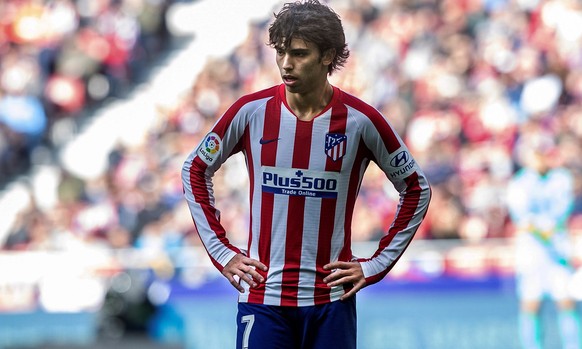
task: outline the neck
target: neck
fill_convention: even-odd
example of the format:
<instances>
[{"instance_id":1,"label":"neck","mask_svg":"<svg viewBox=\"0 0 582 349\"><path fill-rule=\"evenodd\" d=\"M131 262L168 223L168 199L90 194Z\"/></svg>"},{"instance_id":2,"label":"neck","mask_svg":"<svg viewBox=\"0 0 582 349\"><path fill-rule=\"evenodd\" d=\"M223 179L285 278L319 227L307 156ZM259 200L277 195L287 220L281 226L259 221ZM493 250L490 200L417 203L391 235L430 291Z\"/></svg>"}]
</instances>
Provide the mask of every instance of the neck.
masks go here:
<instances>
[{"instance_id":1,"label":"neck","mask_svg":"<svg viewBox=\"0 0 582 349\"><path fill-rule=\"evenodd\" d=\"M286 96L287 102L292 111L297 117L299 119L303 121L310 121L324 110L330 102L333 95L333 88L326 79L323 87L314 89L306 93L293 93L286 90Z\"/></svg>"}]
</instances>

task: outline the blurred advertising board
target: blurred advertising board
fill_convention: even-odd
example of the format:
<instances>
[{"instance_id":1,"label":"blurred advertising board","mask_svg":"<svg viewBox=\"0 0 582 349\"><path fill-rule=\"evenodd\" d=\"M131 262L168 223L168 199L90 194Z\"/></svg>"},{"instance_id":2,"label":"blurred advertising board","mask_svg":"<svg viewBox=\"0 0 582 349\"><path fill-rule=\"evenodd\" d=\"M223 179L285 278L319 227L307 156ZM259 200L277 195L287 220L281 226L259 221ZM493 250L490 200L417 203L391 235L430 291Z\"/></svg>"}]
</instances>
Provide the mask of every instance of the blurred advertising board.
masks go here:
<instances>
[{"instance_id":1,"label":"blurred advertising board","mask_svg":"<svg viewBox=\"0 0 582 349\"><path fill-rule=\"evenodd\" d=\"M102 256L86 251L81 252L0 252L0 349L19 347L41 347L46 343L85 344L94 342L97 336L98 320L98 313L102 306L106 289L105 279L98 271L103 262Z\"/></svg>"},{"instance_id":2,"label":"blurred advertising board","mask_svg":"<svg viewBox=\"0 0 582 349\"><path fill-rule=\"evenodd\" d=\"M0 252L0 349L19 344L62 342L92 342L101 334L104 323L112 324L124 316L113 311L122 301L126 309L137 303L151 305L153 312L136 312L145 324L144 329L153 341L182 346L186 349L233 347L235 335L236 292L212 265L202 248L175 248L166 250L131 249L72 252ZM385 348L388 342L400 343L398 347L411 349L516 348L517 304L514 289L513 248L510 240L489 240L478 243L450 240L431 241L415 240L394 269L380 282L358 293L359 346L366 349ZM372 242L353 245L354 255L361 257L372 255L376 247ZM547 341L553 344L555 328L549 327ZM122 335L118 328L112 328L112 332Z\"/></svg>"},{"instance_id":3,"label":"blurred advertising board","mask_svg":"<svg viewBox=\"0 0 582 349\"><path fill-rule=\"evenodd\" d=\"M2 252L0 256L0 312L23 312L41 310L48 312L71 312L94 311L98 310L103 302L106 286L103 276L98 274L103 261L100 255L83 252Z\"/></svg>"}]
</instances>

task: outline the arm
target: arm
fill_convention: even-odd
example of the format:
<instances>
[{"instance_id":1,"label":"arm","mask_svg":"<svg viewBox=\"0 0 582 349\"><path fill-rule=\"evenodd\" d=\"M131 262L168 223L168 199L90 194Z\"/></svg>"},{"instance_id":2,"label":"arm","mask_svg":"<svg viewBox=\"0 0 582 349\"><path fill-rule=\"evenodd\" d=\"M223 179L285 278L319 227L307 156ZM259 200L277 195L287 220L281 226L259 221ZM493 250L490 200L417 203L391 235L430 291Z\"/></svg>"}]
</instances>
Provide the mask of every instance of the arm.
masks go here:
<instances>
[{"instance_id":1,"label":"arm","mask_svg":"<svg viewBox=\"0 0 582 349\"><path fill-rule=\"evenodd\" d=\"M215 206L215 202L212 179L215 172L227 158L224 154L224 143L222 139L224 134L220 135L215 128L205 136L199 145L188 157L182 166L182 178L184 193L194 224L202 242L213 264L222 272L224 266L237 254L242 252L231 244L226 236L226 232L220 221L220 212ZM214 153L206 149L217 149Z\"/></svg>"},{"instance_id":2,"label":"arm","mask_svg":"<svg viewBox=\"0 0 582 349\"><path fill-rule=\"evenodd\" d=\"M550 192L559 193L559 194L550 196L545 211L538 215L538 220L533 220L539 230L547 226L549 228L553 230L563 230L565 229L573 208L575 196L574 189L574 179L572 174L568 170L561 168L552 170L550 179L549 180Z\"/></svg>"},{"instance_id":3,"label":"arm","mask_svg":"<svg viewBox=\"0 0 582 349\"><path fill-rule=\"evenodd\" d=\"M408 176L401 178L395 178L391 179L399 193L399 202L396 215L387 232L380 241L378 248L372 257L367 259L360 259L366 280L368 284L375 283L379 281L390 271L400 258L408 246L423 220L427 212L431 194L430 188L427 180L423 173L419 168L415 168ZM412 158L411 164L415 162ZM418 166L414 163L414 167Z\"/></svg>"},{"instance_id":4,"label":"arm","mask_svg":"<svg viewBox=\"0 0 582 349\"><path fill-rule=\"evenodd\" d=\"M258 261L246 257L240 249L230 243L225 230L220 221L220 212L215 206L215 202L212 179L214 174L231 155L241 150L249 113L245 111L243 102L239 99L218 121L193 152L191 152L182 167L182 176L184 195L200 238L213 264L229 281L236 288L241 292L245 291L240 284L240 280L243 280L253 287L257 287L252 278L262 283L262 278L254 268L266 270L266 266Z\"/></svg>"},{"instance_id":5,"label":"arm","mask_svg":"<svg viewBox=\"0 0 582 349\"><path fill-rule=\"evenodd\" d=\"M375 161L383 171L399 193L399 201L396 214L386 233L379 242L377 250L370 258L359 259L365 279L367 284L372 284L381 280L394 266L407 248L425 216L430 202L431 190L427 179L400 137L392 128L386 119L380 113L370 113L368 122L363 124L363 140L370 151Z\"/></svg>"}]
</instances>

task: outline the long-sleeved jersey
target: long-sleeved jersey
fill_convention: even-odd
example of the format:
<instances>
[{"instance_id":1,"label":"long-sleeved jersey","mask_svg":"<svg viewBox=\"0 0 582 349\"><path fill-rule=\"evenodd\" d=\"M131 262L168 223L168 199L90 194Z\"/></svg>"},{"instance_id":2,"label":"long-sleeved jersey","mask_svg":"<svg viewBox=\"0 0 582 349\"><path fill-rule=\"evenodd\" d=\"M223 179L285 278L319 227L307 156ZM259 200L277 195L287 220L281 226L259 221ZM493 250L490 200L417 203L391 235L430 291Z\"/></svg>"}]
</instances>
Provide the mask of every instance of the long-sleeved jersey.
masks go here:
<instances>
[{"instance_id":1,"label":"long-sleeved jersey","mask_svg":"<svg viewBox=\"0 0 582 349\"><path fill-rule=\"evenodd\" d=\"M375 283L384 277L402 255L425 216L430 199L430 184L400 138L381 114L366 103L335 87L332 99L326 108L311 121L301 121L291 111L285 99L285 85L279 85L241 98L228 109L185 162L182 171L185 196L199 235L214 265L220 270L238 253L244 253L268 266L268 272L261 272L266 281L257 288L247 289L239 297L240 302L288 306L304 306L325 303L339 299L346 291L342 286L330 288L322 280L329 272L322 269L329 262L354 260L351 250L351 229L354 206L365 170L370 161L375 161L401 195L395 218L372 257L359 260L368 284ZM214 173L228 157L240 151L244 152L250 181L250 219L247 251L243 251L230 243L215 206L212 179Z\"/></svg>"},{"instance_id":2,"label":"long-sleeved jersey","mask_svg":"<svg viewBox=\"0 0 582 349\"><path fill-rule=\"evenodd\" d=\"M519 229L531 230L561 232L565 230L567 221L573 208L574 196L572 175L567 170L560 168L553 169L543 175L525 167L517 173L509 183L508 192L508 208L512 220Z\"/></svg>"},{"instance_id":3,"label":"long-sleeved jersey","mask_svg":"<svg viewBox=\"0 0 582 349\"><path fill-rule=\"evenodd\" d=\"M518 267L525 265L532 266L531 260L536 260L540 264L549 257L553 263L565 264L569 257L570 251L567 233L567 223L573 208L574 196L574 182L572 174L564 168L558 168L552 169L545 174L541 174L529 168L523 168L513 177L508 186L507 197L510 216L516 228L523 233L517 240L517 251L522 253L518 253Z\"/></svg>"}]
</instances>

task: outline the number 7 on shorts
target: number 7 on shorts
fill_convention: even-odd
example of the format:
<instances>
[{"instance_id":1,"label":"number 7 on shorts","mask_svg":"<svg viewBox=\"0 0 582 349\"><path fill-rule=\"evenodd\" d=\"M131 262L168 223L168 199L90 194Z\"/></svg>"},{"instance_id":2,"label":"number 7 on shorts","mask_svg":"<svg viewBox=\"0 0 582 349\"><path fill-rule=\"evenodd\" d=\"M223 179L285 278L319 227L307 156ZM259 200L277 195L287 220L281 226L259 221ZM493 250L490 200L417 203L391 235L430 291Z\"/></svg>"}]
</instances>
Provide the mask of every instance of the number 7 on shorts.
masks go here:
<instances>
[{"instance_id":1,"label":"number 7 on shorts","mask_svg":"<svg viewBox=\"0 0 582 349\"><path fill-rule=\"evenodd\" d=\"M249 315L246 315L241 317L241 323L246 323L246 324L243 335L242 342L242 349L248 349L250 335L255 319L254 313Z\"/></svg>"}]
</instances>

